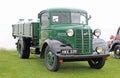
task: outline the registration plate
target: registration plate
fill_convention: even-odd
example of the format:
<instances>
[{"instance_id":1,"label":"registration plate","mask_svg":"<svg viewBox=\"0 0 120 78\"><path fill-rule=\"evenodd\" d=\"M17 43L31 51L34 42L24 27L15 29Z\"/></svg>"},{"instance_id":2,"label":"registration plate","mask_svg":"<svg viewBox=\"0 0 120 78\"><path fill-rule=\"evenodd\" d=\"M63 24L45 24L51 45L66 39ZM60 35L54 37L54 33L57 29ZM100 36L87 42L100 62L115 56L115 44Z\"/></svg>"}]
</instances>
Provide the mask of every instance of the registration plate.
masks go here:
<instances>
[{"instance_id":1,"label":"registration plate","mask_svg":"<svg viewBox=\"0 0 120 78\"><path fill-rule=\"evenodd\" d=\"M69 54L67 55L72 54L77 54L77 50L69 49L65 49L61 51L61 54Z\"/></svg>"}]
</instances>

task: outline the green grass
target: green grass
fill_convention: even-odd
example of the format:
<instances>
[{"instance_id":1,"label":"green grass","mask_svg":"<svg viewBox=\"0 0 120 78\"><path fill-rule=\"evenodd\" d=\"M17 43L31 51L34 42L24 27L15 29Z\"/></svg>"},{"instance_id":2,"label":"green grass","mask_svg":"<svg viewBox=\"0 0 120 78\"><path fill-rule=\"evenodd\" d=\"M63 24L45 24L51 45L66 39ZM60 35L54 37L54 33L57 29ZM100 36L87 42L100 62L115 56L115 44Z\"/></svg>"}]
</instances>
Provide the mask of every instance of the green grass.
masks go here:
<instances>
[{"instance_id":1,"label":"green grass","mask_svg":"<svg viewBox=\"0 0 120 78\"><path fill-rule=\"evenodd\" d=\"M4 50L0 50L0 78L119 78L120 76L120 59L116 59L112 56L111 56L108 61L107 59L105 66L101 69L99 70L95 69L91 69L87 63L88 62L66 62L62 64L58 72L52 72L47 70L44 64L44 60L43 59L39 59L39 57L38 57L33 54L31 54L30 59L19 59L16 51L10 51Z\"/></svg>"}]
</instances>

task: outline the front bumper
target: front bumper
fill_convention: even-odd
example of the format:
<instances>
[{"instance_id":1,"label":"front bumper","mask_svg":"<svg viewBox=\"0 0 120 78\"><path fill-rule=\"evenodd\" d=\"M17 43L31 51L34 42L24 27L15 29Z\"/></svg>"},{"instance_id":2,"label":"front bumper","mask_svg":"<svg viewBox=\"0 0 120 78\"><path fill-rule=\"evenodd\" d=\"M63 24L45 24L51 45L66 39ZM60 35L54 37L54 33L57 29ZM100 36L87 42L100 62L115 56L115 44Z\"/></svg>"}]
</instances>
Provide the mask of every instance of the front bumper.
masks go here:
<instances>
[{"instance_id":1,"label":"front bumper","mask_svg":"<svg viewBox=\"0 0 120 78\"><path fill-rule=\"evenodd\" d=\"M58 57L64 59L82 59L80 60L84 59L85 60L86 59L87 60L95 58L101 58L101 57L105 58L111 55L109 54L100 54L92 55L94 54L90 55L65 55L57 54Z\"/></svg>"}]
</instances>

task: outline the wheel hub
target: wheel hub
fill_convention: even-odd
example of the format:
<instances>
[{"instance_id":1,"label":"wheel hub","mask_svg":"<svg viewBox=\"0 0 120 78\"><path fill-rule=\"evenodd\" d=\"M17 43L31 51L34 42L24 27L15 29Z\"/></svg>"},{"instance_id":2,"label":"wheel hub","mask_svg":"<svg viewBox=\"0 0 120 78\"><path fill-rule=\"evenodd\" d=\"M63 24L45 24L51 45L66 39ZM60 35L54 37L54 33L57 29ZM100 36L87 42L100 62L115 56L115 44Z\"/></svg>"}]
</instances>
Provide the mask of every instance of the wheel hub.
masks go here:
<instances>
[{"instance_id":1,"label":"wheel hub","mask_svg":"<svg viewBox=\"0 0 120 78\"><path fill-rule=\"evenodd\" d=\"M19 43L18 48L18 54L20 58L21 56L21 45Z\"/></svg>"},{"instance_id":2,"label":"wheel hub","mask_svg":"<svg viewBox=\"0 0 120 78\"><path fill-rule=\"evenodd\" d=\"M117 56L118 55L120 55L120 50L118 48L116 51Z\"/></svg>"},{"instance_id":3,"label":"wheel hub","mask_svg":"<svg viewBox=\"0 0 120 78\"><path fill-rule=\"evenodd\" d=\"M52 66L54 63L54 55L50 50L47 55L47 62L50 63L48 64Z\"/></svg>"}]
</instances>

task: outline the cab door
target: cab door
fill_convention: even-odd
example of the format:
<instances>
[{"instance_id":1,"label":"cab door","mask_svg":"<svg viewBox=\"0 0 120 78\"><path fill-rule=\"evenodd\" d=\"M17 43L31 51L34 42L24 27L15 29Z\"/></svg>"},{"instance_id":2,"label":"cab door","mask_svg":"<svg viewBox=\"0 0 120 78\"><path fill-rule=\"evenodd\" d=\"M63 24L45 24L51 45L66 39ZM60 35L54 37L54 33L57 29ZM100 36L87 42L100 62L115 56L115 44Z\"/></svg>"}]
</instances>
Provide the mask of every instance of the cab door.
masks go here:
<instances>
[{"instance_id":1,"label":"cab door","mask_svg":"<svg viewBox=\"0 0 120 78\"><path fill-rule=\"evenodd\" d=\"M41 14L40 20L41 22L40 21L41 25L41 32L40 30L41 37L39 41L40 43L40 48L41 50L45 40L49 38L50 27L49 14L48 12L45 12Z\"/></svg>"}]
</instances>

